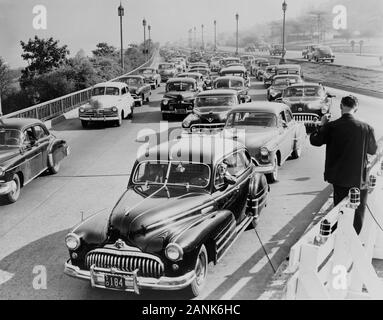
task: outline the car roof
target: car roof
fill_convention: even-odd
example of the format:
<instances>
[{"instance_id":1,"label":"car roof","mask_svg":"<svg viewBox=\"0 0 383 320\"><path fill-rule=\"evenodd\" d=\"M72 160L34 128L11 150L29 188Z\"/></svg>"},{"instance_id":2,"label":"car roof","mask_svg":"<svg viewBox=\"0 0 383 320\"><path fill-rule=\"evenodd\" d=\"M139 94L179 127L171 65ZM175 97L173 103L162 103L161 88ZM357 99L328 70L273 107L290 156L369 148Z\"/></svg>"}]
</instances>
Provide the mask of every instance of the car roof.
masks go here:
<instances>
[{"instance_id":1,"label":"car roof","mask_svg":"<svg viewBox=\"0 0 383 320\"><path fill-rule=\"evenodd\" d=\"M30 118L0 118L0 128L4 128L4 127L9 129L22 130L26 127L37 124L43 125L45 127L44 123L38 119Z\"/></svg>"},{"instance_id":2,"label":"car roof","mask_svg":"<svg viewBox=\"0 0 383 320\"><path fill-rule=\"evenodd\" d=\"M103 87L107 86L116 87L122 89L120 88L126 87L126 83L118 81L118 78L117 80L112 82L113 81L99 83L93 86L94 87Z\"/></svg>"},{"instance_id":3,"label":"car roof","mask_svg":"<svg viewBox=\"0 0 383 320\"><path fill-rule=\"evenodd\" d=\"M298 83L290 85L289 87L298 87L313 86L319 86L317 87L321 86L321 84L312 82L304 82L302 83Z\"/></svg>"},{"instance_id":4,"label":"car roof","mask_svg":"<svg viewBox=\"0 0 383 320\"><path fill-rule=\"evenodd\" d=\"M167 82L167 83L178 82L185 82L196 83L196 80L193 78L189 78L185 77L187 78L180 77L182 78L175 77L174 78L170 78Z\"/></svg>"},{"instance_id":5,"label":"car roof","mask_svg":"<svg viewBox=\"0 0 383 320\"><path fill-rule=\"evenodd\" d=\"M229 71L246 71L247 69L243 66L230 66L228 67L224 68L220 71L222 72Z\"/></svg>"},{"instance_id":6,"label":"car roof","mask_svg":"<svg viewBox=\"0 0 383 320\"><path fill-rule=\"evenodd\" d=\"M229 113L240 112L264 112L278 114L282 111L289 107L288 106L282 103L276 102L271 102L257 101L255 102L251 102L238 105L235 109L234 109Z\"/></svg>"},{"instance_id":7,"label":"car roof","mask_svg":"<svg viewBox=\"0 0 383 320\"><path fill-rule=\"evenodd\" d=\"M226 95L237 95L237 91L232 89L211 89L213 90L208 90L200 92L197 96L198 97L209 96Z\"/></svg>"},{"instance_id":8,"label":"car roof","mask_svg":"<svg viewBox=\"0 0 383 320\"><path fill-rule=\"evenodd\" d=\"M275 75L273 79L275 80L276 79L285 78L292 77L296 77L300 78L300 75L298 74L283 74L281 75Z\"/></svg>"},{"instance_id":9,"label":"car roof","mask_svg":"<svg viewBox=\"0 0 383 320\"><path fill-rule=\"evenodd\" d=\"M139 75L127 75L122 77L119 79L123 79L126 78L124 79L129 78L138 78L142 80L145 79L143 76Z\"/></svg>"},{"instance_id":10,"label":"car roof","mask_svg":"<svg viewBox=\"0 0 383 320\"><path fill-rule=\"evenodd\" d=\"M236 57L227 57L222 60L231 60L235 59L236 60L240 60L240 58Z\"/></svg>"},{"instance_id":11,"label":"car roof","mask_svg":"<svg viewBox=\"0 0 383 320\"><path fill-rule=\"evenodd\" d=\"M140 149L138 154L137 161L160 160L166 160L193 162L203 163L209 165L214 165L224 157L235 151L240 150L245 148L245 146L239 142L232 139L226 139L218 135L208 134L190 134L186 135L182 135L180 139L176 139L164 142L160 144L145 150L144 148Z\"/></svg>"},{"instance_id":12,"label":"car roof","mask_svg":"<svg viewBox=\"0 0 383 320\"><path fill-rule=\"evenodd\" d=\"M220 80L235 80L239 81L244 82L244 79L243 78L239 76L228 75L226 76L220 76L215 79L215 81Z\"/></svg>"},{"instance_id":13,"label":"car roof","mask_svg":"<svg viewBox=\"0 0 383 320\"><path fill-rule=\"evenodd\" d=\"M183 72L185 73L181 73L177 75L177 77L181 77L182 75L182 77L190 75L204 76L200 73L198 72Z\"/></svg>"}]
</instances>

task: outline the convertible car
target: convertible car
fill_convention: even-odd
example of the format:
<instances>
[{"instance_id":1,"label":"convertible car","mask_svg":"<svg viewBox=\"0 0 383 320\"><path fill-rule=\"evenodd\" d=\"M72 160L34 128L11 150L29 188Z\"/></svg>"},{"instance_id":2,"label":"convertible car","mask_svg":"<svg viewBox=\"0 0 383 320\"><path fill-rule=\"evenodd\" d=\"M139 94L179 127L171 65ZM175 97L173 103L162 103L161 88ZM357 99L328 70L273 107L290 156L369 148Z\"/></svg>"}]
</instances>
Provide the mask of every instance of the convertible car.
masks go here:
<instances>
[{"instance_id":1,"label":"convertible car","mask_svg":"<svg viewBox=\"0 0 383 320\"><path fill-rule=\"evenodd\" d=\"M255 161L259 172L265 173L271 183L278 181L278 168L290 157L295 159L301 156L302 149L306 134L304 125L295 121L289 107L285 104L274 102L252 102L244 104L232 109L228 114L226 124L222 133L223 137L235 139L246 145Z\"/></svg>"},{"instance_id":2,"label":"convertible car","mask_svg":"<svg viewBox=\"0 0 383 320\"><path fill-rule=\"evenodd\" d=\"M253 222L257 220L266 203L269 189L265 176L255 172L255 166L248 151L242 144L210 135L199 135L189 134L181 139L170 141L148 149L144 148L134 164L128 186L111 212L102 212L91 217L73 229L65 238L66 245L69 252L69 259L65 264L65 273L70 276L88 281L93 287L139 293L143 289L177 290L185 288L191 296L197 296L203 289L207 281L208 265L211 262L215 264L221 259L241 233Z\"/></svg>"},{"instance_id":3,"label":"convertible car","mask_svg":"<svg viewBox=\"0 0 383 320\"><path fill-rule=\"evenodd\" d=\"M21 188L28 184L35 178L45 171L55 174L59 171L61 162L65 157L69 155L69 148L67 144L64 140L57 139L54 135L50 133L44 123L36 119L15 119L0 119L0 196L10 203L14 203L19 199Z\"/></svg>"}]
</instances>

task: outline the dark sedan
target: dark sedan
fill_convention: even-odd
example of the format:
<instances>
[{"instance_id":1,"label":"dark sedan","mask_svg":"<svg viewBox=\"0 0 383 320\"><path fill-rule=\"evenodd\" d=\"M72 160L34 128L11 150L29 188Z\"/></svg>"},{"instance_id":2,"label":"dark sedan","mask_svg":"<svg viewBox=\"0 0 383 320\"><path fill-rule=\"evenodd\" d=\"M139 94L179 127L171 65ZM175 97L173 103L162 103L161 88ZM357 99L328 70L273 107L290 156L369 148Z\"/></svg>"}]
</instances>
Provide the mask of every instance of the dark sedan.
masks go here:
<instances>
[{"instance_id":1,"label":"dark sedan","mask_svg":"<svg viewBox=\"0 0 383 320\"><path fill-rule=\"evenodd\" d=\"M234 90L217 89L204 92L201 92L196 98L193 113L186 117L182 123L182 127L191 129L211 127L216 128L223 127L226 121L228 112L234 107L240 104L240 96L238 92Z\"/></svg>"},{"instance_id":2,"label":"dark sedan","mask_svg":"<svg viewBox=\"0 0 383 320\"><path fill-rule=\"evenodd\" d=\"M133 167L128 186L112 210L99 213L77 226L64 238L69 252L69 259L65 264L65 273L70 276L88 281L92 287L139 293L144 289L171 290L179 290L185 288L191 296L197 296L202 292L207 281L209 263L217 264L228 251L239 236L251 223L255 223L266 203L269 189L265 176L255 172L255 165L248 151L242 144L210 135L200 135L188 134L187 137L167 142L149 149L144 148L139 154Z\"/></svg>"},{"instance_id":3,"label":"dark sedan","mask_svg":"<svg viewBox=\"0 0 383 320\"><path fill-rule=\"evenodd\" d=\"M294 84L285 89L282 96L278 100L290 106L292 112L295 119L300 122L304 123L309 130L320 122L320 120L323 115L331 113L332 99L335 96L327 92L323 85L316 83L304 83Z\"/></svg>"},{"instance_id":4,"label":"dark sedan","mask_svg":"<svg viewBox=\"0 0 383 320\"><path fill-rule=\"evenodd\" d=\"M286 74L288 75L278 75L274 76L272 82L271 86L267 89L267 97L268 101L273 101L281 97L283 92L286 88L292 84L298 83L302 83L303 82L302 78L298 75L292 75Z\"/></svg>"},{"instance_id":5,"label":"dark sedan","mask_svg":"<svg viewBox=\"0 0 383 320\"><path fill-rule=\"evenodd\" d=\"M236 90L239 94L240 102L242 103L251 102L251 98L248 93L249 89L243 77L233 76L223 76L215 79L213 83L213 88L216 89L227 89Z\"/></svg>"},{"instance_id":6,"label":"dark sedan","mask_svg":"<svg viewBox=\"0 0 383 320\"><path fill-rule=\"evenodd\" d=\"M57 139L54 135L50 133L44 123L36 119L0 119L0 196L6 199L9 203L13 203L17 201L20 195L21 188L29 183L43 172L48 171L53 175L59 171L61 162L69 153L69 148L67 144L64 140Z\"/></svg>"}]
</instances>

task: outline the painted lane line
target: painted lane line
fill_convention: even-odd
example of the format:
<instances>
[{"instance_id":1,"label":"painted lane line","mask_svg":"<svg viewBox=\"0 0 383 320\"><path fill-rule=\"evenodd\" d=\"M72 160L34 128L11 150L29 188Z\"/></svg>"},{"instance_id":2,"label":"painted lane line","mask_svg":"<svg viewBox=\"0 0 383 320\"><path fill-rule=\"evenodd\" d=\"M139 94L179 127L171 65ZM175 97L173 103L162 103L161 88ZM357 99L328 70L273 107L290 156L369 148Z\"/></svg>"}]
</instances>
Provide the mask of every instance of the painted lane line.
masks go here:
<instances>
[{"instance_id":1,"label":"painted lane line","mask_svg":"<svg viewBox=\"0 0 383 320\"><path fill-rule=\"evenodd\" d=\"M11 279L12 277L13 279L14 274L1 270L0 271L0 285L4 284L5 283Z\"/></svg>"},{"instance_id":2,"label":"painted lane line","mask_svg":"<svg viewBox=\"0 0 383 320\"><path fill-rule=\"evenodd\" d=\"M232 287L219 299L221 300L231 300L246 284L253 278L251 277L245 277L243 278L242 278Z\"/></svg>"}]
</instances>

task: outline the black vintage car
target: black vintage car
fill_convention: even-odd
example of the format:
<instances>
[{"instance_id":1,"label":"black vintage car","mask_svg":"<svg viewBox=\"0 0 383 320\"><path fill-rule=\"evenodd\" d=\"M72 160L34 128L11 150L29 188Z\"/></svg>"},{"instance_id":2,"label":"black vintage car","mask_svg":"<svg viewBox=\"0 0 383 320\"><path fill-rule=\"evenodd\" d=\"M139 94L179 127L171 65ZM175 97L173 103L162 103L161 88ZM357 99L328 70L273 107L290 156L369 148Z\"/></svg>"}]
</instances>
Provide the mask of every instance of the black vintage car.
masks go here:
<instances>
[{"instance_id":1,"label":"black vintage car","mask_svg":"<svg viewBox=\"0 0 383 320\"><path fill-rule=\"evenodd\" d=\"M136 104L142 106L146 100L148 103L151 95L151 84L150 84L145 81L145 77L140 75L131 75L127 76L121 77L115 81L126 83L128 85L129 91Z\"/></svg>"},{"instance_id":2,"label":"black vintage car","mask_svg":"<svg viewBox=\"0 0 383 320\"><path fill-rule=\"evenodd\" d=\"M151 148L143 147L134 165L127 189L122 195L111 212L103 212L91 217L73 229L65 238L70 258L65 264L65 274L89 281L93 287L139 293L143 289L176 290L185 288L192 296L197 296L205 286L209 262L217 263L229 249L239 235L253 222L257 220L261 211L265 206L269 189L265 176L255 172L255 165L246 147L231 139L222 139L215 135L188 134L182 138L170 141Z\"/></svg>"},{"instance_id":3,"label":"black vintage car","mask_svg":"<svg viewBox=\"0 0 383 320\"><path fill-rule=\"evenodd\" d=\"M273 101L281 97L283 92L286 88L292 84L298 83L302 83L303 82L302 78L298 75L290 74L287 74L283 75L275 75L273 78L271 86L267 89L267 100L269 101Z\"/></svg>"},{"instance_id":4,"label":"black vintage car","mask_svg":"<svg viewBox=\"0 0 383 320\"><path fill-rule=\"evenodd\" d=\"M209 127L214 128L224 127L226 121L227 115L232 108L239 105L241 102L241 96L236 90L222 89L204 91L197 95L195 102L195 107L192 114L187 116L182 123L183 129L203 128Z\"/></svg>"},{"instance_id":5,"label":"black vintage car","mask_svg":"<svg viewBox=\"0 0 383 320\"><path fill-rule=\"evenodd\" d=\"M166 85L166 92L161 103L161 111L163 120L168 120L170 115L185 115L192 112L194 107L194 101L196 96L200 91L198 84L196 80L192 78L173 78L169 79Z\"/></svg>"},{"instance_id":6,"label":"black vintage car","mask_svg":"<svg viewBox=\"0 0 383 320\"><path fill-rule=\"evenodd\" d=\"M284 90L281 98L275 99L290 106L292 112L295 120L305 124L308 132L320 123L321 117L326 114L331 114L332 100L335 96L327 92L322 84L305 82L291 85Z\"/></svg>"},{"instance_id":7,"label":"black vintage car","mask_svg":"<svg viewBox=\"0 0 383 320\"><path fill-rule=\"evenodd\" d=\"M235 90L238 92L241 104L242 103L251 102L251 98L248 93L249 89L244 78L243 77L235 76L223 76L221 77L217 77L213 82L213 88L216 89L228 89Z\"/></svg>"},{"instance_id":8,"label":"black vintage car","mask_svg":"<svg viewBox=\"0 0 383 320\"><path fill-rule=\"evenodd\" d=\"M69 148L67 144L64 140L60 140L50 133L44 123L36 119L0 119L0 196L6 199L9 203L13 203L17 201L20 195L20 189L26 185L42 173L48 170L52 175L59 171L61 162L69 153Z\"/></svg>"}]
</instances>

